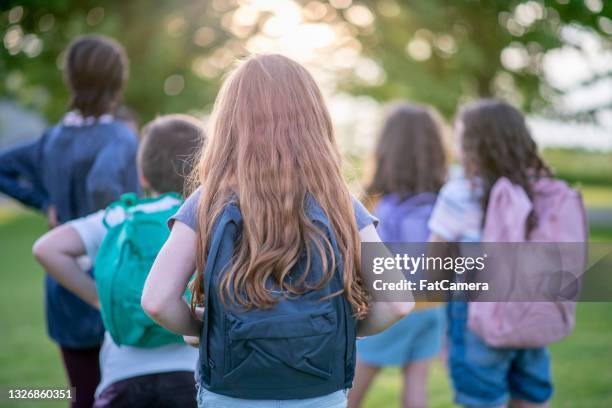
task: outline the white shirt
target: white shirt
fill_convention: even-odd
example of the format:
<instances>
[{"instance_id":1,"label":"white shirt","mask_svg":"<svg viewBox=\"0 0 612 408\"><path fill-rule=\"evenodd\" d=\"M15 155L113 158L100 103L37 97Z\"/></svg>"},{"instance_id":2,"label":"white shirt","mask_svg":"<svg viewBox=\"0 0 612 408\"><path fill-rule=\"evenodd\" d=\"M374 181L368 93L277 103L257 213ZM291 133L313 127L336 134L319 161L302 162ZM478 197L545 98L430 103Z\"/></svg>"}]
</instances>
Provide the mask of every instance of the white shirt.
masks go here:
<instances>
[{"instance_id":1,"label":"white shirt","mask_svg":"<svg viewBox=\"0 0 612 408\"><path fill-rule=\"evenodd\" d=\"M153 348L141 348L129 346L120 346L115 343L109 333L106 331L100 354L101 380L96 390L96 397L108 386L118 381L133 377L149 374L178 371L194 371L197 363L198 355L198 350L184 344L174 344ZM107 229L104 225L105 209L73 221L69 223L77 232L84 244L88 258L93 261L107 233ZM111 226L123 222L124 218L123 211L119 208L108 213L106 219ZM171 197L149 204L144 204L140 208L144 211L158 209L160 205L173 205L176 200Z\"/></svg>"}]
</instances>

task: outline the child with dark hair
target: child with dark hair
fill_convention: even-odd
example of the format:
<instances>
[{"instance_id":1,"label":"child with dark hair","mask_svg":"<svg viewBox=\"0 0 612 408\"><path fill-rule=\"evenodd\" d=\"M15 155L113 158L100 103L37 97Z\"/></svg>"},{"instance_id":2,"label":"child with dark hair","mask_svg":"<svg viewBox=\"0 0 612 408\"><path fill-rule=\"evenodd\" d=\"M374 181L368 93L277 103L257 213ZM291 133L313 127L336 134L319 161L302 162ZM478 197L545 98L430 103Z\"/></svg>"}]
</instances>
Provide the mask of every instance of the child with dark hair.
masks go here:
<instances>
[{"instance_id":1,"label":"child with dark hair","mask_svg":"<svg viewBox=\"0 0 612 408\"><path fill-rule=\"evenodd\" d=\"M71 91L70 109L77 110L84 117L90 117L94 118L113 113L121 100L122 93L128 76L128 63L124 49L114 40L100 36L92 35L77 38L69 47L65 63L65 79Z\"/></svg>"},{"instance_id":2,"label":"child with dark hair","mask_svg":"<svg viewBox=\"0 0 612 408\"><path fill-rule=\"evenodd\" d=\"M441 122L437 113L433 109L405 103L393 106L384 124L375 152L375 170L372 180L366 190L371 201L375 201L374 215L379 219L378 232L383 242L408 243L426 243L429 235L427 224L439 190L445 181L447 169ZM444 316L442 308L438 306L413 312L385 331L380 334L357 341L357 364L354 385L349 394L349 407L359 407L372 381L381 369L388 366L401 367L404 379L402 398L402 407L427 407L427 378L431 360L440 352L444 325Z\"/></svg>"},{"instance_id":3,"label":"child with dark hair","mask_svg":"<svg viewBox=\"0 0 612 408\"><path fill-rule=\"evenodd\" d=\"M27 205L47 214L50 227L84 216L105 207L125 193L139 191L136 163L137 137L132 129L114 117L115 109L119 106L127 77L127 60L123 48L113 40L100 36L85 36L75 39L67 50L64 70L66 82L70 90L70 110L60 122L46 130L39 139L0 152L0 191ZM94 390L99 380L98 353L104 330L98 311L71 294L47 276L45 281L47 326L50 337L59 344L71 386L76 387L79 398L72 406L79 407L91 406Z\"/></svg>"},{"instance_id":4,"label":"child with dark hair","mask_svg":"<svg viewBox=\"0 0 612 408\"><path fill-rule=\"evenodd\" d=\"M455 123L455 135L457 139L459 156L464 174L447 182L441 190L429 224L432 242L482 242L490 195L495 184L502 179L506 179L517 189L521 189L530 202L535 202L535 188L540 181L552 178L552 173L541 157L522 113L507 102L493 99L485 99L468 104L461 109ZM453 299L448 306L448 319L449 367L457 404L472 407L501 407L509 404L513 407L545 407L553 392L549 354L546 347L519 348L515 347L495 347L489 344L468 326L469 312L474 305L459 299ZM538 221L533 211L525 218L524 226L519 216L514 219L512 228L518 231L524 228L528 236Z\"/></svg>"},{"instance_id":5,"label":"child with dark hair","mask_svg":"<svg viewBox=\"0 0 612 408\"><path fill-rule=\"evenodd\" d=\"M153 225L154 221L161 222L162 236L169 233L166 225L167 213L178 207L182 201L179 196L183 190L186 176L191 173L195 157L204 141L203 125L198 119L184 115L167 115L154 120L144 128L138 156L142 187L150 192L150 198L143 199L127 208L119 204L130 198L130 194L108 208L69 222L47 233L36 242L33 251L37 259L60 284L93 307L101 308L107 330L100 354L101 381L96 390L95 408L116 407L196 407L194 371L197 359L197 350L185 344L180 336L160 331L152 321L146 322L144 314L139 308L140 293L134 294L137 305L130 304L121 286L132 284L138 286L136 275L148 273L147 259L155 258L155 242L163 243L163 239L157 239ZM134 231L127 244L135 248L147 248L152 257L138 256L137 266L129 263L127 268L121 266L129 250L121 251L121 236L128 234L128 230ZM80 268L78 259L85 255L95 263L100 262L93 278ZM134 332L120 329L119 318L110 318L122 313L122 319L130 326L139 328ZM134 219L145 213L149 215L145 228ZM123 259L114 258L107 263L115 248L119 248ZM137 340L129 335L139 333Z\"/></svg>"},{"instance_id":6,"label":"child with dark hair","mask_svg":"<svg viewBox=\"0 0 612 408\"><path fill-rule=\"evenodd\" d=\"M144 190L159 192L172 192L183 193L185 181L185 176L190 174L194 158L194 150L198 150L201 144L199 140L196 146L191 145L191 151L186 145L193 141L194 128L201 130L201 122L188 115L173 114L163 116L149 123L143 128L141 145L138 151L137 159L141 176L141 185Z\"/></svg>"}]
</instances>

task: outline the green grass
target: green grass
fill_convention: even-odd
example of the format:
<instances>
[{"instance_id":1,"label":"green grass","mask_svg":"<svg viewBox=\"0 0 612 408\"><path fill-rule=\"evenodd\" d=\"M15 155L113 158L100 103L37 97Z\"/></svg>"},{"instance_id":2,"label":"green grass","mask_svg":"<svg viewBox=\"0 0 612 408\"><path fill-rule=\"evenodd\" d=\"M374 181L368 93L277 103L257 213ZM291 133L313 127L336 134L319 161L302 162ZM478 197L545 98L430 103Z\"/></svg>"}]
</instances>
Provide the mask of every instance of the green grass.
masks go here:
<instances>
[{"instance_id":1,"label":"green grass","mask_svg":"<svg viewBox=\"0 0 612 408\"><path fill-rule=\"evenodd\" d=\"M47 337L44 320L43 297L43 274L41 269L35 262L31 254L31 247L36 238L45 231L45 223L43 218L30 213L3 210L0 214L0 263L1 267L0 304L0 324L2 334L0 336L0 386L46 386L66 386L62 364L57 347ZM65 403L44 403L44 407L66 407ZM29 404L4 405L0 400L0 406L37 406L41 404Z\"/></svg>"},{"instance_id":2,"label":"green grass","mask_svg":"<svg viewBox=\"0 0 612 408\"><path fill-rule=\"evenodd\" d=\"M581 192L585 203L588 207L604 207L608 208L612 207L612 189L610 186L588 185L582 185L578 186Z\"/></svg>"},{"instance_id":3,"label":"green grass","mask_svg":"<svg viewBox=\"0 0 612 408\"><path fill-rule=\"evenodd\" d=\"M612 153L606 152L595 152L578 149L546 149L542 151L542 155L558 177L565 180L572 185L580 189L582 193L585 203L589 207L604 207L608 208L612 207L612 162Z\"/></svg>"},{"instance_id":4,"label":"green grass","mask_svg":"<svg viewBox=\"0 0 612 408\"><path fill-rule=\"evenodd\" d=\"M590 233L590 241L593 242L612 243L612 229L600 228L595 226L591 226Z\"/></svg>"},{"instance_id":5,"label":"green grass","mask_svg":"<svg viewBox=\"0 0 612 408\"><path fill-rule=\"evenodd\" d=\"M0 386L65 386L65 379L57 348L48 338L45 332L42 299L42 272L31 256L31 246L36 238L46 230L43 218L28 212L0 209L0 258L1 262L0 313ZM612 303L581 303L578 308L577 327L571 337L552 347L554 381L556 390L552 407L612 407ZM398 370L386 369L378 376L366 400L366 407L373 408L398 406L401 380ZM452 407L452 398L445 367L436 360L430 377L429 394L432 407ZM612 230L592 230L591 239L612 243ZM0 406L49 407L65 407L65 403L44 403L9 405L0 401Z\"/></svg>"},{"instance_id":6,"label":"green grass","mask_svg":"<svg viewBox=\"0 0 612 408\"><path fill-rule=\"evenodd\" d=\"M579 183L585 185L611 187L612 185L612 152L595 152L578 149L546 149L542 151L542 155L558 176L572 183Z\"/></svg>"}]
</instances>

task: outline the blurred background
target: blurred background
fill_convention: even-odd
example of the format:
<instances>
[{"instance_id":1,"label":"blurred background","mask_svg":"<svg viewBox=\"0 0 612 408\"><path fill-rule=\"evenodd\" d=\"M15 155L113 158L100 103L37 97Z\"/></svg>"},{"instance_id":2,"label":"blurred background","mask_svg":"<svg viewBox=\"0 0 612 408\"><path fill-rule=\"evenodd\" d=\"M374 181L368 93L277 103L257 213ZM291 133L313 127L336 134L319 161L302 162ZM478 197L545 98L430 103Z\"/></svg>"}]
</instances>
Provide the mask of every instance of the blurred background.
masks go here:
<instances>
[{"instance_id":1,"label":"blurred background","mask_svg":"<svg viewBox=\"0 0 612 408\"><path fill-rule=\"evenodd\" d=\"M450 123L459 104L479 97L494 96L505 98L526 111L533 134L557 174L582 190L588 207L593 241L612 242L612 1L602 0L333 0L326 1L268 0L137 0L126 1L4 0L0 7L0 148L40 136L45 126L62 118L69 98L62 78L63 50L74 37L86 33L101 33L114 37L125 46L130 60L130 76L124 102L141 125L159 114L185 112L206 118L224 75L237 58L253 53L280 52L309 67L325 94L348 165L347 176L358 190L387 102L400 99L434 105ZM30 255L31 243L46 229L43 218L0 198L0 385L63 385L62 365L43 328L42 274ZM580 304L576 333L553 348L553 364L556 393L551 405L563 407L612 407L612 304ZM379 377L368 398L367 407L398 406L401 376L391 368ZM451 394L443 362L436 364L430 384L430 399L433 407L451 407Z\"/></svg>"}]
</instances>

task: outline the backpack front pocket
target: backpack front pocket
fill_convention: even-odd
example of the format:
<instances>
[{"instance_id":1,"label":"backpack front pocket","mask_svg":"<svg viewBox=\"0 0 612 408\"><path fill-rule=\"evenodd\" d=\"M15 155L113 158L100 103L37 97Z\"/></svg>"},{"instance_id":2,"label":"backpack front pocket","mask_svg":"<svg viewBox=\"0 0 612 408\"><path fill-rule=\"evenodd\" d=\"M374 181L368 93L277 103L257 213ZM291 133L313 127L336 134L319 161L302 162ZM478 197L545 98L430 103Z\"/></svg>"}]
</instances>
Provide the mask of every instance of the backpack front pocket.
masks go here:
<instances>
[{"instance_id":1,"label":"backpack front pocket","mask_svg":"<svg viewBox=\"0 0 612 408\"><path fill-rule=\"evenodd\" d=\"M242 321L232 314L226 315L226 339L225 372L222 380L228 384L238 383L247 378L250 386L260 388L276 388L280 385L274 381L298 382L302 385L317 383L330 377L337 334L337 322L334 312L316 314L272 316L254 321Z\"/></svg>"}]
</instances>

